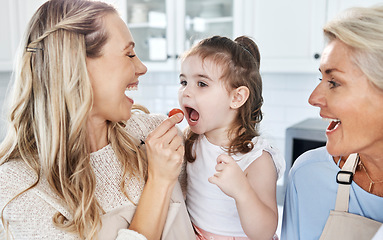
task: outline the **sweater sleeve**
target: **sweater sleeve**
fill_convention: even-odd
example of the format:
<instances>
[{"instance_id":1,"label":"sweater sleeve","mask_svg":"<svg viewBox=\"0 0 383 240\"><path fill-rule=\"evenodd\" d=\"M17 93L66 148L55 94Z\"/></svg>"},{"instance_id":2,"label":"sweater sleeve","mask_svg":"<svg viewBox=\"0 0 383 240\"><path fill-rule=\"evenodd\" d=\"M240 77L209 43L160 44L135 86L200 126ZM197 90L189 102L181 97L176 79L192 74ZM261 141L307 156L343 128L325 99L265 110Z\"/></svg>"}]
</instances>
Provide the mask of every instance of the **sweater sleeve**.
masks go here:
<instances>
[{"instance_id":1,"label":"sweater sleeve","mask_svg":"<svg viewBox=\"0 0 383 240\"><path fill-rule=\"evenodd\" d=\"M119 229L118 235L116 239L117 240L147 240L147 238L141 234L138 233L132 230L126 229L121 229L120 231Z\"/></svg>"},{"instance_id":2,"label":"sweater sleeve","mask_svg":"<svg viewBox=\"0 0 383 240\"><path fill-rule=\"evenodd\" d=\"M23 162L14 160L6 163L0 166L0 210L3 214L4 221L8 231L2 234L6 236L12 236L12 239L28 239L32 240L37 239L67 240L78 239L76 235L64 231L56 227L53 222L53 217L57 212L56 206L54 206L48 201L38 194L38 191L34 188L23 193L14 199L13 198L34 183L36 178L29 168L23 163Z\"/></svg>"},{"instance_id":3,"label":"sweater sleeve","mask_svg":"<svg viewBox=\"0 0 383 240\"><path fill-rule=\"evenodd\" d=\"M157 114L135 113L134 113L131 118L127 121L127 125L126 128L129 134L134 137L144 142L147 136L166 119L166 115Z\"/></svg>"}]
</instances>

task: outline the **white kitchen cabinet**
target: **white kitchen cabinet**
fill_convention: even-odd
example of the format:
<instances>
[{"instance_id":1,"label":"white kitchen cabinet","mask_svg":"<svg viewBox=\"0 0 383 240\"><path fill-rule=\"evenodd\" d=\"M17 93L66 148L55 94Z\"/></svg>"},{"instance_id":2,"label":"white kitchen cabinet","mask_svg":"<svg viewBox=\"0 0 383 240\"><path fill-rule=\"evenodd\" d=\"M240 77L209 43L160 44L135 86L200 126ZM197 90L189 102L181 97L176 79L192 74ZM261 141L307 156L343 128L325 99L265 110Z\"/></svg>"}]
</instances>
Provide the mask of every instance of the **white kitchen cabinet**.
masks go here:
<instances>
[{"instance_id":1,"label":"white kitchen cabinet","mask_svg":"<svg viewBox=\"0 0 383 240\"><path fill-rule=\"evenodd\" d=\"M348 8L353 7L367 7L372 6L376 4L383 4L383 0L362 0L364 1L358 0L330 0L332 1L328 1L328 12L327 16L328 20L330 20L335 17L338 13Z\"/></svg>"},{"instance_id":2,"label":"white kitchen cabinet","mask_svg":"<svg viewBox=\"0 0 383 240\"><path fill-rule=\"evenodd\" d=\"M126 14L125 18L136 42L136 53L147 66L150 71L171 71L178 70L178 57L200 39L214 35L220 35L232 38L242 35L247 35L253 38L260 48L261 58L261 72L317 72L321 52L323 48L323 40L322 27L326 21L326 0L297 0L291 1L277 0L136 0L125 0L126 6L122 7Z\"/></svg>"},{"instance_id":3,"label":"white kitchen cabinet","mask_svg":"<svg viewBox=\"0 0 383 240\"><path fill-rule=\"evenodd\" d=\"M244 33L242 12L245 0L130 0L125 2L127 6L120 5L127 15L122 14L125 19L134 38L136 43L136 52L139 57L147 66L150 71L171 71L178 70L179 62L179 58L184 52L201 39L214 35L220 35L232 38Z\"/></svg>"},{"instance_id":4,"label":"white kitchen cabinet","mask_svg":"<svg viewBox=\"0 0 383 240\"><path fill-rule=\"evenodd\" d=\"M309 72L317 72L321 52L323 48L323 39L322 28L326 20L327 0L296 0L292 1L280 0L180 0L129 0L127 4L127 23L137 43L136 51L138 55L148 67L149 71L167 71L178 70L177 58L194 44L203 38L214 35L221 35L234 38L240 35L247 35L253 38L259 46L261 54L261 72L292 72L296 73Z\"/></svg>"},{"instance_id":5,"label":"white kitchen cabinet","mask_svg":"<svg viewBox=\"0 0 383 240\"><path fill-rule=\"evenodd\" d=\"M282 0L249 0L246 4L248 8L253 10L252 20L252 29L250 34L255 40L259 46L261 54L261 72L284 73L317 73L320 61L321 53L324 47L323 27L328 20L330 20L341 11L347 8L355 6L369 6L379 3L383 4L383 0L294 0L290 1Z\"/></svg>"},{"instance_id":6,"label":"white kitchen cabinet","mask_svg":"<svg viewBox=\"0 0 383 240\"><path fill-rule=\"evenodd\" d=\"M45 0L35 0L31 1L19 0L2 0L2 6L0 9L0 20L1 26L0 28L2 32L0 36L0 71L6 72L10 72L13 70L14 62L19 44L28 22L33 14L37 9Z\"/></svg>"},{"instance_id":7,"label":"white kitchen cabinet","mask_svg":"<svg viewBox=\"0 0 383 240\"><path fill-rule=\"evenodd\" d=\"M14 17L17 11L16 12L14 1L10 0L2 1L2 6L0 9L0 21L2 34L0 34L0 71L12 71L13 61L17 46L18 39L18 31L14 28L17 28L17 19Z\"/></svg>"},{"instance_id":8,"label":"white kitchen cabinet","mask_svg":"<svg viewBox=\"0 0 383 240\"><path fill-rule=\"evenodd\" d=\"M326 21L326 0L295 0L291 1L281 0L257 0L253 1L249 1L254 12L251 21L253 25L251 34L259 46L261 54L261 72L286 73L309 73L318 72L319 63L321 51L323 50L323 39L322 28Z\"/></svg>"}]
</instances>

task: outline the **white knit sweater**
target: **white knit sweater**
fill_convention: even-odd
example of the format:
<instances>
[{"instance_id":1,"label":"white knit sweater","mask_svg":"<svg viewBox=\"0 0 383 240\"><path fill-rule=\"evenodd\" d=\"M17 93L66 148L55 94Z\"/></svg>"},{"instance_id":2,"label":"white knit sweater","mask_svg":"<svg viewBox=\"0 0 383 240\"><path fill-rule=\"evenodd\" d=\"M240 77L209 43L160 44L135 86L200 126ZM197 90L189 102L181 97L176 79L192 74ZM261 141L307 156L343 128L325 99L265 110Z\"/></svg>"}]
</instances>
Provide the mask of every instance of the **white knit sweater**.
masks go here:
<instances>
[{"instance_id":1,"label":"white knit sweater","mask_svg":"<svg viewBox=\"0 0 383 240\"><path fill-rule=\"evenodd\" d=\"M4 210L4 218L14 239L47 239L51 240L60 239L70 240L79 238L55 227L52 221L53 215L58 212L62 213L66 218L71 219L72 217L58 196L52 192L45 178L41 179L37 186L21 195L5 206L12 198L32 184L37 178L23 161L11 161L0 166L0 210ZM144 236L127 229L136 208L124 195L120 189L120 182L122 175L121 166L111 146L107 146L91 154L90 159L97 181L95 194L102 207L106 212L102 217L103 226L99 234L99 239L106 240L112 239L123 240L146 240ZM127 125L127 130L132 136L142 140L164 120L165 116L161 115L133 114ZM172 213L170 208L169 213L174 215L171 220L167 219L162 239L174 239L166 236L175 234L165 234L165 230L171 233L175 223L174 218L178 218L182 215L183 222L181 227L192 234L192 230L187 218L186 210L180 189L178 184L173 192L172 203L182 206ZM128 193L133 202L137 203L143 189L144 182L139 179L126 179Z\"/></svg>"}]
</instances>

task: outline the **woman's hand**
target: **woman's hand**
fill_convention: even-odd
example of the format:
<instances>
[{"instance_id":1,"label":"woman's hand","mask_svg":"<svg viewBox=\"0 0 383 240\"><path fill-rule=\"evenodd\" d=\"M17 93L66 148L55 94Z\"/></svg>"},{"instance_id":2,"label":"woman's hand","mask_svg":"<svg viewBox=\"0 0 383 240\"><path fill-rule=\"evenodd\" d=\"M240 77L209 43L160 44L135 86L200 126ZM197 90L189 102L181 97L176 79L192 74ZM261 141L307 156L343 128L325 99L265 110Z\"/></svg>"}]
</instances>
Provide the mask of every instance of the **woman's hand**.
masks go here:
<instances>
[{"instance_id":1,"label":"woman's hand","mask_svg":"<svg viewBox=\"0 0 383 240\"><path fill-rule=\"evenodd\" d=\"M182 119L183 115L180 113L168 118L156 128L153 132L149 134L145 142L148 160L148 177L142 193L134 216L129 228L143 235L149 240L156 240L160 239L163 231L174 186L177 182L180 172L183 160L184 151L183 138L177 134L179 130L174 126Z\"/></svg>"},{"instance_id":2,"label":"woman's hand","mask_svg":"<svg viewBox=\"0 0 383 240\"><path fill-rule=\"evenodd\" d=\"M182 165L184 153L183 138L178 135L178 129L174 126L183 119L183 113L178 113L168 118L151 133L150 133L145 141L147 151L148 163L148 178L153 178L157 181L165 181L169 183L174 183L177 181Z\"/></svg>"}]
</instances>

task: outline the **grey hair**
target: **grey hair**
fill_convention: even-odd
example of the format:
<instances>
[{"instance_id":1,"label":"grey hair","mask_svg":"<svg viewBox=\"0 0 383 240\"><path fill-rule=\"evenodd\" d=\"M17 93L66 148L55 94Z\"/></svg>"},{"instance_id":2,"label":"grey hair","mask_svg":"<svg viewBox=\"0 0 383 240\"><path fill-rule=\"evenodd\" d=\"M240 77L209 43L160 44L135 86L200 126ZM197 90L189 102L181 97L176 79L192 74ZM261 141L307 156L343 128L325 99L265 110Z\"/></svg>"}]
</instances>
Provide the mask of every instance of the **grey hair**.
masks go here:
<instances>
[{"instance_id":1,"label":"grey hair","mask_svg":"<svg viewBox=\"0 0 383 240\"><path fill-rule=\"evenodd\" d=\"M323 30L326 38L330 41L338 39L347 45L352 48L352 60L361 70L374 85L383 90L383 5L377 5L370 7L358 7L350 8L346 10L325 25Z\"/></svg>"}]
</instances>

